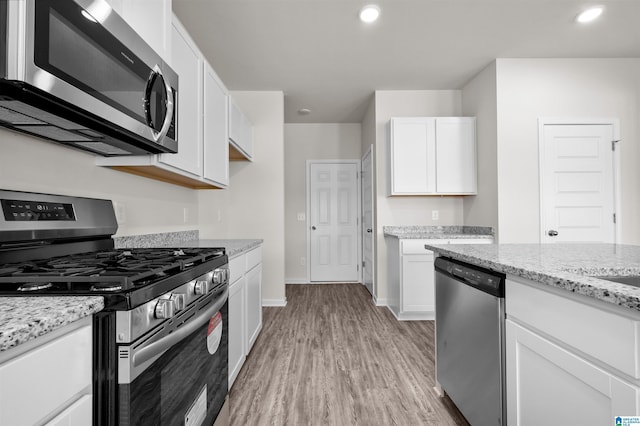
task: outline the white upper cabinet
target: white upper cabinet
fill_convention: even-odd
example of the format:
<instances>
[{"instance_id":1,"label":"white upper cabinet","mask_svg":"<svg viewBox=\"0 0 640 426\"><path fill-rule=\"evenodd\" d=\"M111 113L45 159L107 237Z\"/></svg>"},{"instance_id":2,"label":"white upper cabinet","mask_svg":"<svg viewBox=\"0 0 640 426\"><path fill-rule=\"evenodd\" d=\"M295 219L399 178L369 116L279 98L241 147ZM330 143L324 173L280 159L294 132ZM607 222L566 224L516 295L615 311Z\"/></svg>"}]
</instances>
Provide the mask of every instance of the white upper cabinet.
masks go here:
<instances>
[{"instance_id":1,"label":"white upper cabinet","mask_svg":"<svg viewBox=\"0 0 640 426\"><path fill-rule=\"evenodd\" d=\"M232 96L229 96L229 130L230 160L252 160L253 156L253 128L252 124L234 100Z\"/></svg>"},{"instance_id":2,"label":"white upper cabinet","mask_svg":"<svg viewBox=\"0 0 640 426\"><path fill-rule=\"evenodd\" d=\"M224 86L208 63L204 62L204 136L203 146L204 150L204 178L218 183L223 186L228 185L229 177L228 156L229 158L229 145L227 139L228 130L227 123L227 97L226 90Z\"/></svg>"},{"instance_id":3,"label":"white upper cabinet","mask_svg":"<svg viewBox=\"0 0 640 426\"><path fill-rule=\"evenodd\" d=\"M177 107L178 152L174 154L164 154L137 156L107 157L96 157L96 164L115 168L119 170L195 189L226 188L229 180L228 175L229 147L227 121L227 90L180 22L175 18L172 24L172 67L179 76Z\"/></svg>"},{"instance_id":4,"label":"white upper cabinet","mask_svg":"<svg viewBox=\"0 0 640 426\"><path fill-rule=\"evenodd\" d=\"M171 27L172 19L172 0L106 0L111 6L160 56L171 63L172 41Z\"/></svg>"},{"instance_id":5,"label":"white upper cabinet","mask_svg":"<svg viewBox=\"0 0 640 426\"><path fill-rule=\"evenodd\" d=\"M389 128L390 132L389 145L389 195L468 195L477 193L475 117L403 117L391 119Z\"/></svg>"},{"instance_id":6,"label":"white upper cabinet","mask_svg":"<svg viewBox=\"0 0 640 426\"><path fill-rule=\"evenodd\" d=\"M203 64L202 55L178 22L173 24L173 50L172 59L174 71L179 75L179 86L177 103L178 107L178 154L160 154L159 160L163 163L170 165L197 176L202 176L203 166L202 128L200 124L203 111L202 81L203 75Z\"/></svg>"}]
</instances>

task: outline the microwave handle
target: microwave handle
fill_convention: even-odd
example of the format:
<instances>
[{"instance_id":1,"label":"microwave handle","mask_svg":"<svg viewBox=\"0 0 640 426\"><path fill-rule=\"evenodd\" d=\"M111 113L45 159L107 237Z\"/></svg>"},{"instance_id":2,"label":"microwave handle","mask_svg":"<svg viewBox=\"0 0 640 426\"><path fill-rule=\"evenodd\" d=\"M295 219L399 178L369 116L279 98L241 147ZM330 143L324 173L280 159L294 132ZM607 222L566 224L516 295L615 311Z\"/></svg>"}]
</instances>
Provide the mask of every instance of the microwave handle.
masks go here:
<instances>
[{"instance_id":1,"label":"microwave handle","mask_svg":"<svg viewBox=\"0 0 640 426\"><path fill-rule=\"evenodd\" d=\"M147 89L144 93L149 93L149 87L153 81L154 76L159 76L165 84L165 89L167 93L166 112L162 126L159 132L151 129L153 137L156 142L163 139L168 132L173 118L175 101L174 103L173 91L171 86L164 76L159 66L156 64L151 72L147 82ZM150 101L146 98L146 102Z\"/></svg>"},{"instance_id":2,"label":"microwave handle","mask_svg":"<svg viewBox=\"0 0 640 426\"><path fill-rule=\"evenodd\" d=\"M150 344L134 353L132 361L134 368L145 362L161 354L173 346L205 324L215 313L221 309L228 298L228 289L226 289L211 305L194 317L188 320L182 327L159 340Z\"/></svg>"}]
</instances>

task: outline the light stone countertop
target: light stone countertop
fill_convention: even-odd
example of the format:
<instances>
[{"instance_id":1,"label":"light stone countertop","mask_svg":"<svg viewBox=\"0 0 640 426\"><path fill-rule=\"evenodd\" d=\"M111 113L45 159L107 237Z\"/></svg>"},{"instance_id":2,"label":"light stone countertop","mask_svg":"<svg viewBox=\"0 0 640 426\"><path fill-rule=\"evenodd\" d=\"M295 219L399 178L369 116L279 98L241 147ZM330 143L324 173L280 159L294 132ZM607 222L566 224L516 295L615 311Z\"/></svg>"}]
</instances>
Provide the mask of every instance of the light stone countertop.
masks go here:
<instances>
[{"instance_id":1,"label":"light stone countertop","mask_svg":"<svg viewBox=\"0 0 640 426\"><path fill-rule=\"evenodd\" d=\"M230 259L257 247L263 243L263 239L201 239L197 240L194 240L181 244L181 247L224 247L228 258Z\"/></svg>"},{"instance_id":2,"label":"light stone countertop","mask_svg":"<svg viewBox=\"0 0 640 426\"><path fill-rule=\"evenodd\" d=\"M434 244L427 247L439 254L507 274L517 276L640 312L640 288L596 278L598 276L625 276L640 275L640 246L605 244L479 244L465 245L461 244L439 245Z\"/></svg>"},{"instance_id":3,"label":"light stone countertop","mask_svg":"<svg viewBox=\"0 0 640 426\"><path fill-rule=\"evenodd\" d=\"M68 324L101 311L104 307L103 297L97 296L59 296L53 297L38 296L26 297L0 297L0 352L4 351L53 331Z\"/></svg>"},{"instance_id":4,"label":"light stone countertop","mask_svg":"<svg viewBox=\"0 0 640 426\"><path fill-rule=\"evenodd\" d=\"M385 236L394 237L401 239L467 239L471 238L476 239L493 239L494 233L492 227L466 226L423 226L383 226L383 232Z\"/></svg>"}]
</instances>

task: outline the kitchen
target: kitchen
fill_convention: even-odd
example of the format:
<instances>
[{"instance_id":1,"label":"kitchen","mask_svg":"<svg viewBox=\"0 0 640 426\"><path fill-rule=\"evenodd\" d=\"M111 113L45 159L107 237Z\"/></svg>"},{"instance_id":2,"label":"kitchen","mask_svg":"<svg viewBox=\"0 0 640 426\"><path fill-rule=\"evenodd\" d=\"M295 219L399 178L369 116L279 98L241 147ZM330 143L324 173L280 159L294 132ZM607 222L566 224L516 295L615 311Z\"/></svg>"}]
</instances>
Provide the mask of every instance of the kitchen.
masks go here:
<instances>
[{"instance_id":1,"label":"kitchen","mask_svg":"<svg viewBox=\"0 0 640 426\"><path fill-rule=\"evenodd\" d=\"M231 162L229 166L230 185L223 191L197 191L96 166L94 156L2 130L2 150L12 155L2 155L0 173L3 188L113 199L121 208L118 236L199 230L201 238L263 238L263 306L280 306L286 304L285 283L303 278L295 248L286 241L289 236L298 237L300 223L292 219L301 209L300 205L288 206L286 192L288 167L287 154L296 141L287 139L287 133L299 130L315 135L332 130L337 133L347 128L352 136L345 142L351 150L346 158L360 158L365 146L374 145L377 165L377 287L374 295L381 304L387 296L385 282L387 253L381 227L387 225L478 224L494 227L501 243L538 241L537 163L529 160L537 157L537 120L539 116L568 117L619 117L622 129L624 154L621 159L623 201L622 205L623 243L638 244L640 231L633 219L639 201L632 186L625 183L637 181L637 145L630 142L638 139L638 54L623 59L488 59L475 77L458 89L439 88L435 90L380 90L369 97L361 124L297 124L285 118L287 100L284 92L255 90L251 86L229 85L240 90L231 93L254 126L254 163ZM479 196L474 197L429 197L395 198L386 196L386 126L390 116L476 116L478 125ZM436 222L429 220L431 210L440 210L440 219ZM630 32L629 39L637 41L637 33ZM631 7L630 20L635 16Z\"/></svg>"}]
</instances>

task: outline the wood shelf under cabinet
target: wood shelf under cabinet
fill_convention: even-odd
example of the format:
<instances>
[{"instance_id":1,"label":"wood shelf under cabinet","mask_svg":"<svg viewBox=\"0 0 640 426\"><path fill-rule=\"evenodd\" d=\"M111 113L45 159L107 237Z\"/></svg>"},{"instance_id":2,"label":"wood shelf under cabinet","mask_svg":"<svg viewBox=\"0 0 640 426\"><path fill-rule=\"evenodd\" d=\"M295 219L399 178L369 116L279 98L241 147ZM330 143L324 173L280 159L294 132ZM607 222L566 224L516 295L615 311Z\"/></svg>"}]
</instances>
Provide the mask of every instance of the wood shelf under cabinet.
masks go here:
<instances>
[{"instance_id":1,"label":"wood shelf under cabinet","mask_svg":"<svg viewBox=\"0 0 640 426\"><path fill-rule=\"evenodd\" d=\"M185 175L177 173L164 169L149 165L147 166L140 165L138 166L110 166L112 169L148 178L181 186L193 189L224 189L222 188L195 178L191 178Z\"/></svg>"}]
</instances>

